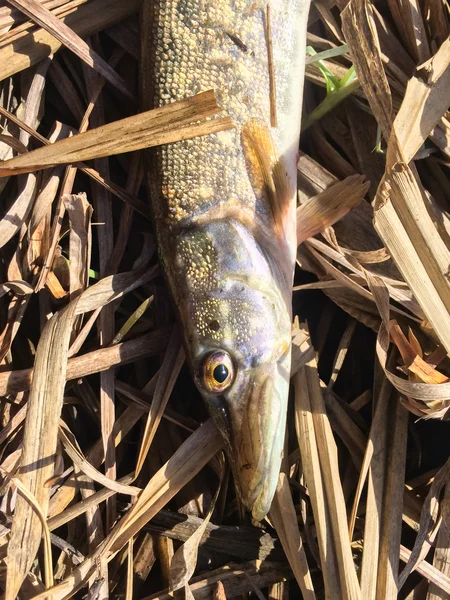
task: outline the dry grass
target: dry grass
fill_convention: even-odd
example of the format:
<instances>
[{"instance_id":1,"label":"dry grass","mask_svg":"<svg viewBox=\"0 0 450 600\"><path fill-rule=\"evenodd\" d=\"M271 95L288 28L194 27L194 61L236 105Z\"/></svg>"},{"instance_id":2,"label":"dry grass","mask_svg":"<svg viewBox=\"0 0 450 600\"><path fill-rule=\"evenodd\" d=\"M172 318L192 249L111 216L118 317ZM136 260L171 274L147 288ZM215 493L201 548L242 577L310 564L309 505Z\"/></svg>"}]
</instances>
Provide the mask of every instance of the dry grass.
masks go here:
<instances>
[{"instance_id":1,"label":"dry grass","mask_svg":"<svg viewBox=\"0 0 450 600\"><path fill-rule=\"evenodd\" d=\"M143 177L142 148L232 127L210 91L157 111L137 111L140 0L10 0L0 3L0 167L1 217L0 346L1 584L7 600L39 598L231 599L240 596L277 599L450 599L450 475L449 457L450 360L450 203L448 169L450 165L450 24L448 3L443 0L314 0L309 19L303 134L299 161L298 268L294 289L292 400L289 411L285 458L274 503L266 521L258 526L242 514L221 449L221 440L191 382L165 284L158 267ZM277 96L272 77L272 107Z\"/></svg>"}]
</instances>

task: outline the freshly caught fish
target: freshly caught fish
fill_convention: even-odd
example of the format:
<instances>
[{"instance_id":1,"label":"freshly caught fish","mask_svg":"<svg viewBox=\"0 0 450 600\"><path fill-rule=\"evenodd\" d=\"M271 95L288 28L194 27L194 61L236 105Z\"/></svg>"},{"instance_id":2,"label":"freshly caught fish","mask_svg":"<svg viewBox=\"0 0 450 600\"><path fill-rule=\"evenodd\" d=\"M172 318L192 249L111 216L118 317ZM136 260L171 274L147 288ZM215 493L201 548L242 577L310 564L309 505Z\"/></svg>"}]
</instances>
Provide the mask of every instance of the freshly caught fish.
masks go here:
<instances>
[{"instance_id":1,"label":"freshly caught fish","mask_svg":"<svg viewBox=\"0 0 450 600\"><path fill-rule=\"evenodd\" d=\"M242 503L258 521L270 510L283 455L291 357L291 294L296 252L296 165L299 140L308 0L246 0L155 0L145 2L143 30L150 37L146 42L144 87L146 108L153 108L214 88L218 102L233 119L236 129L163 146L152 152L148 174L160 255L183 328L186 351L193 377L223 437Z\"/></svg>"}]
</instances>

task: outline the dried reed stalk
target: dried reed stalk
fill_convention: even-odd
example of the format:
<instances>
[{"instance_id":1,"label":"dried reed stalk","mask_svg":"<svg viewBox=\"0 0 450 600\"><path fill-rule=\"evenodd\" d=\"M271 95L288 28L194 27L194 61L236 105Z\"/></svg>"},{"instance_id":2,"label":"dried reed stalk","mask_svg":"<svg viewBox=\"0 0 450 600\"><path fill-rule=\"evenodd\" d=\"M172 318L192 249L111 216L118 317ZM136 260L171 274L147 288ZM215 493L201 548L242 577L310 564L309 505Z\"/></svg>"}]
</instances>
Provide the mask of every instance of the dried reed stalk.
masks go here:
<instances>
[{"instance_id":1,"label":"dried reed stalk","mask_svg":"<svg viewBox=\"0 0 450 600\"><path fill-rule=\"evenodd\" d=\"M0 177L34 171L51 167L60 164L69 164L137 150L225 130L233 127L232 120L227 116L206 121L206 119L219 113L221 109L217 104L214 92L210 90L188 99L173 103L164 107L145 112L68 138L4 162L0 167Z\"/></svg>"}]
</instances>

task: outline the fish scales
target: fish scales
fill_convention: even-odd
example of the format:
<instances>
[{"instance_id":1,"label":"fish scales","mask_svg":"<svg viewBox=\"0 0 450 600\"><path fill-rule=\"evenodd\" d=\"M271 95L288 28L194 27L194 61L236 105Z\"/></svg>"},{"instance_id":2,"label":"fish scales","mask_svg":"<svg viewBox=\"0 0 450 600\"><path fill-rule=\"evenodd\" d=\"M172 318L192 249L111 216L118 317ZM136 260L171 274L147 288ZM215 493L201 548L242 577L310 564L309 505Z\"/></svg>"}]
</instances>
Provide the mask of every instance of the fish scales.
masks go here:
<instances>
[{"instance_id":1,"label":"fish scales","mask_svg":"<svg viewBox=\"0 0 450 600\"><path fill-rule=\"evenodd\" d=\"M295 207L296 167L299 136L308 0L274 0L269 3L274 72L277 127L270 127L271 93L267 31L267 2L256 0L166 0L147 2L143 14L143 29L147 38L144 48L144 108L158 107L213 88L219 104L233 118L235 129L162 146L150 151L148 177L160 256L177 309L184 336L187 356L195 381L223 435L241 499L255 518L262 518L269 509L279 471L283 447L290 364L291 291L296 251ZM273 204L268 195L261 157L280 169L290 192L282 198L281 231L277 230ZM256 143L253 147L245 142L245 133L255 131Z\"/></svg>"}]
</instances>

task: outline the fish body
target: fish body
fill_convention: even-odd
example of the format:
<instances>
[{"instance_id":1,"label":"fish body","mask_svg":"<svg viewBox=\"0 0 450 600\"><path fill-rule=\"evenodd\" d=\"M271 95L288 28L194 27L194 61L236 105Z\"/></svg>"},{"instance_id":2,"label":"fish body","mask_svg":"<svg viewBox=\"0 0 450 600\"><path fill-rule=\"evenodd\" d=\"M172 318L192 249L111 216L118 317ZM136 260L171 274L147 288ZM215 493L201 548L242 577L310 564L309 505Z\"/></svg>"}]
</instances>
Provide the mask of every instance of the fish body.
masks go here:
<instances>
[{"instance_id":1,"label":"fish body","mask_svg":"<svg viewBox=\"0 0 450 600\"><path fill-rule=\"evenodd\" d=\"M308 0L271 0L269 12L265 0L154 0L145 4L143 19L147 37L144 54L143 97L146 108L154 108L213 88L220 106L233 118L235 129L162 146L151 151L148 178L160 256L178 312L191 372L212 416L222 434L242 503L260 520L268 513L275 490L283 452L291 357L291 294L296 252L296 165L299 139ZM275 108L277 125L270 126Z\"/></svg>"}]
</instances>

